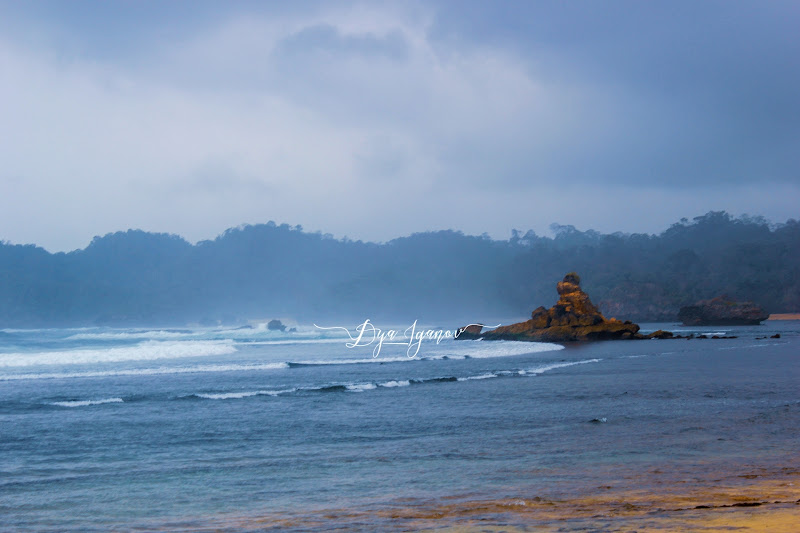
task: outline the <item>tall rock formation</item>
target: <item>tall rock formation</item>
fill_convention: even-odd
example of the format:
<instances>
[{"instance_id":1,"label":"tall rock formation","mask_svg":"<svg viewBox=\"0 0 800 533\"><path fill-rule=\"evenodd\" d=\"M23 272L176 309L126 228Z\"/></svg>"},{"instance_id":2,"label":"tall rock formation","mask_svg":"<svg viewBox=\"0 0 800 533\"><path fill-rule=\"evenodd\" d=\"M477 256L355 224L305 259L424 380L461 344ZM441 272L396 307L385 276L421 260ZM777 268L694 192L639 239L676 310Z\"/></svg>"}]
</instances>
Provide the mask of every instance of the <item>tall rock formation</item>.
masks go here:
<instances>
[{"instance_id":1,"label":"tall rock formation","mask_svg":"<svg viewBox=\"0 0 800 533\"><path fill-rule=\"evenodd\" d=\"M548 310L541 306L532 312L531 319L524 322L499 327L485 332L475 331L474 327L461 333L458 338L483 338L489 340L511 340L557 342L646 338L639 334L639 326L628 321L624 322L614 319L606 319L591 301L588 295L580 287L580 277L575 273L569 273L556 286L559 297L558 302ZM657 332L661 335L671 335L664 332Z\"/></svg>"}]
</instances>

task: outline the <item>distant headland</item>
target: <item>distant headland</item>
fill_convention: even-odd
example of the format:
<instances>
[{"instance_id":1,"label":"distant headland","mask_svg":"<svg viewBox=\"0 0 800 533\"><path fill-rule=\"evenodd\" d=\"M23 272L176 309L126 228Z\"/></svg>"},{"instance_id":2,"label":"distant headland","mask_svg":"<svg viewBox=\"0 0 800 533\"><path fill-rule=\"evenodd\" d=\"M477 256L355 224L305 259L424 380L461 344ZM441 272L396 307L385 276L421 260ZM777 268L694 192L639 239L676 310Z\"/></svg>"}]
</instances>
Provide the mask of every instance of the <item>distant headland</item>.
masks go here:
<instances>
[{"instance_id":1,"label":"distant headland","mask_svg":"<svg viewBox=\"0 0 800 533\"><path fill-rule=\"evenodd\" d=\"M723 326L730 325L757 325L770 317L762 308L752 302L738 302L725 295L707 300L703 300L689 306L682 307L678 314L678 318L685 326L694 326L717 325Z\"/></svg>"},{"instance_id":2,"label":"distant headland","mask_svg":"<svg viewBox=\"0 0 800 533\"><path fill-rule=\"evenodd\" d=\"M525 316L538 305L552 306L554 283L572 270L585 275L581 285L604 315L636 323L675 321L681 307L729 293L739 301L751 301L769 313L800 313L800 221L773 224L760 217L733 217L724 212L711 212L691 220L683 219L659 234L604 234L567 225L553 225L551 237L514 230L506 241L449 230L418 233L383 243L354 241L305 231L299 226L271 223L231 228L214 239L193 244L178 236L133 230L96 237L86 249L54 254L32 245L15 245L0 240L0 328L112 326L116 327L183 326L190 324L242 326L259 317L283 317L297 323L362 321L365 316L387 323L405 323L411 318L426 323L466 324L477 317Z\"/></svg>"}]
</instances>

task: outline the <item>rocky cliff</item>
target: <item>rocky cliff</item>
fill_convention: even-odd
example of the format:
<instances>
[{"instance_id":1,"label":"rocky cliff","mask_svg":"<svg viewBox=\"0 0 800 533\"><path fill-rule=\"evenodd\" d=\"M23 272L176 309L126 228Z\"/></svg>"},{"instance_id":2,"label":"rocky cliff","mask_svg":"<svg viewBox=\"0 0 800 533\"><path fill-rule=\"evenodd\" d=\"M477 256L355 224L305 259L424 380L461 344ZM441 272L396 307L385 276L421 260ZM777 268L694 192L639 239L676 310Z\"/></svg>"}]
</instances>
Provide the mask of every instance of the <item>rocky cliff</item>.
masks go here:
<instances>
[{"instance_id":1,"label":"rocky cliff","mask_svg":"<svg viewBox=\"0 0 800 533\"><path fill-rule=\"evenodd\" d=\"M678 317L686 326L724 325L758 325L770 316L762 308L751 302L735 302L725 295L708 300L700 301L693 305L682 307L679 312Z\"/></svg>"}]
</instances>

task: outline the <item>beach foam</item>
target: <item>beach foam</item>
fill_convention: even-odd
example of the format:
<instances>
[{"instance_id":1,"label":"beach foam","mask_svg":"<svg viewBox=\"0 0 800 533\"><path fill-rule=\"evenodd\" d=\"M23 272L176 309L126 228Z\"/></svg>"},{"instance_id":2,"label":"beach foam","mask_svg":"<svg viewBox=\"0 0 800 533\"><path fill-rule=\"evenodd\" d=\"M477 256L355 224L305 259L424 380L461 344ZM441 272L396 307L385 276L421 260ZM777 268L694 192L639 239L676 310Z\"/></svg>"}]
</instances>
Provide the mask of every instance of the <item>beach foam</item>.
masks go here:
<instances>
[{"instance_id":1,"label":"beach foam","mask_svg":"<svg viewBox=\"0 0 800 533\"><path fill-rule=\"evenodd\" d=\"M279 362L275 363L253 364L218 364L177 367L165 367L134 369L127 369L99 371L65 372L37 373L11 374L0 374L0 381L32 380L39 379L93 378L98 377L121 376L143 376L190 373L242 371L284 369L289 367L288 363Z\"/></svg>"},{"instance_id":2,"label":"beach foam","mask_svg":"<svg viewBox=\"0 0 800 533\"><path fill-rule=\"evenodd\" d=\"M537 342L507 341L460 340L451 342L446 345L442 344L432 357L437 357L447 356L453 358L459 356L466 356L472 358L486 358L503 357L553 351L563 350L564 346L558 344Z\"/></svg>"},{"instance_id":3,"label":"beach foam","mask_svg":"<svg viewBox=\"0 0 800 533\"><path fill-rule=\"evenodd\" d=\"M376 385L372 383L366 383L362 384L356 384L346 385L346 389L351 392L364 392L364 391L376 389Z\"/></svg>"},{"instance_id":4,"label":"beach foam","mask_svg":"<svg viewBox=\"0 0 800 533\"><path fill-rule=\"evenodd\" d=\"M380 383L379 386L380 386L389 388L409 386L411 384L409 380L393 380L388 382Z\"/></svg>"},{"instance_id":5,"label":"beach foam","mask_svg":"<svg viewBox=\"0 0 800 533\"><path fill-rule=\"evenodd\" d=\"M106 332L92 333L82 333L76 334L66 337L66 340L117 340L140 339L153 339L151 340L184 338L188 336L195 335L191 332L187 331L161 330L143 330L141 331Z\"/></svg>"},{"instance_id":6,"label":"beach foam","mask_svg":"<svg viewBox=\"0 0 800 533\"><path fill-rule=\"evenodd\" d=\"M565 363L556 363L525 370L490 372L458 377L459 376L449 376L417 379L393 380L382 382L331 383L319 386L303 387L274 391L241 391L222 393L195 393L190 396L206 399L237 399L261 395L267 395L274 396L296 392L364 392L384 388L391 388L433 383L464 382L468 381L489 379L507 376L509 377L522 375L533 376L552 370L582 364L598 362L602 359L591 359L587 360Z\"/></svg>"},{"instance_id":7,"label":"beach foam","mask_svg":"<svg viewBox=\"0 0 800 533\"><path fill-rule=\"evenodd\" d=\"M485 374L476 375L472 376L462 377L457 378L457 382L458 381L478 380L496 378L500 376L494 373L487 373Z\"/></svg>"},{"instance_id":8,"label":"beach foam","mask_svg":"<svg viewBox=\"0 0 800 533\"><path fill-rule=\"evenodd\" d=\"M73 408L76 407L82 407L95 405L99 405L111 403L123 403L123 399L115 397L116 398L111 398L96 400L74 400L55 402L50 402L50 405Z\"/></svg>"},{"instance_id":9,"label":"beach foam","mask_svg":"<svg viewBox=\"0 0 800 533\"><path fill-rule=\"evenodd\" d=\"M156 341L150 340L131 346L116 347L104 349L89 349L35 352L27 353L23 352L0 354L0 367L19 367L49 365L59 365L109 363L127 361L143 361L159 359L169 359L191 357L224 355L236 352L234 344L231 340L211 341Z\"/></svg>"},{"instance_id":10,"label":"beach foam","mask_svg":"<svg viewBox=\"0 0 800 533\"><path fill-rule=\"evenodd\" d=\"M238 399L256 396L276 396L288 393L294 392L298 389L292 388L293 389L277 390L268 390L250 391L221 393L196 393L192 395L199 398L216 400L233 399Z\"/></svg>"},{"instance_id":11,"label":"beach foam","mask_svg":"<svg viewBox=\"0 0 800 533\"><path fill-rule=\"evenodd\" d=\"M520 374L533 375L538 375L553 370L577 365L600 362L603 359L590 359L588 360L548 364L530 368L520 371Z\"/></svg>"}]
</instances>

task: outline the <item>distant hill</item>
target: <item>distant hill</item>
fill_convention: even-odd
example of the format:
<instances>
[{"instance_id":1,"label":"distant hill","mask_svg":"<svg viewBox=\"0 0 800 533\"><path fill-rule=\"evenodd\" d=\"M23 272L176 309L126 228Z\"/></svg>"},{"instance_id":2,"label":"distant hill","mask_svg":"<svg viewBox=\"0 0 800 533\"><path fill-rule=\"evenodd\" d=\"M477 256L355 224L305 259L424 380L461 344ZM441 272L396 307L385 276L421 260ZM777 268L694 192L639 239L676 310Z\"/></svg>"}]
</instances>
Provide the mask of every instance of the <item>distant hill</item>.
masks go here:
<instances>
[{"instance_id":1,"label":"distant hill","mask_svg":"<svg viewBox=\"0 0 800 533\"><path fill-rule=\"evenodd\" d=\"M771 313L800 312L800 224L795 220L773 225L761 217L734 218L724 212L711 212L690 221L683 219L659 235L583 232L571 226L554 226L555 238L514 231L507 242L448 230L415 234L382 244L346 240L273 223L232 228L215 239L193 245L177 236L132 230L97 237L84 250L52 254L33 245L0 244L0 327L182 324L190 322L235 324L250 318L290 317L304 322L328 320L472 320L482 317L523 317L538 305L549 306L558 298L552 287L567 271L579 272L585 289L606 316L639 321L674 320L681 306L725 293L739 300L753 301Z\"/></svg>"}]
</instances>

